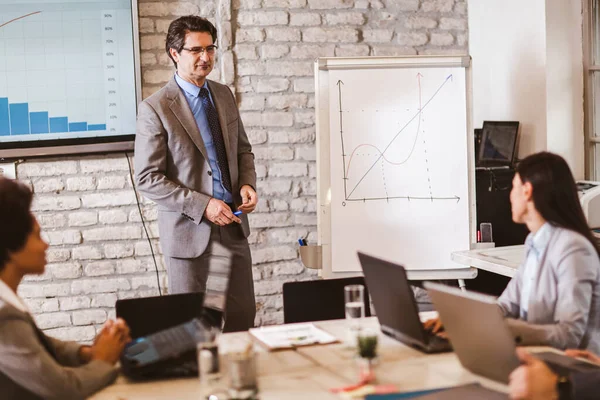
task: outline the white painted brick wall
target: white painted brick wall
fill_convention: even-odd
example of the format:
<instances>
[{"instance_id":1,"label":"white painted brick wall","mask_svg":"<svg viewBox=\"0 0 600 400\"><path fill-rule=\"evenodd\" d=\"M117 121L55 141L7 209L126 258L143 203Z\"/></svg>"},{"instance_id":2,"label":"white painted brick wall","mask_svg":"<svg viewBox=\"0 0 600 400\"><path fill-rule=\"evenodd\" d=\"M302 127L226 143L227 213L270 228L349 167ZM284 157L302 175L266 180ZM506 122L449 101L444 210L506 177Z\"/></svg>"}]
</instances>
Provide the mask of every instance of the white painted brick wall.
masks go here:
<instances>
[{"instance_id":1,"label":"white painted brick wall","mask_svg":"<svg viewBox=\"0 0 600 400\"><path fill-rule=\"evenodd\" d=\"M169 23L179 15L195 13L209 17L222 32L215 80L220 77L235 90L244 123L256 155L258 186L261 202L249 219L253 231L249 239L253 254L257 301L257 324L270 324L283 322L282 283L292 280L317 279L316 271L305 269L298 260L296 240L306 236L311 243L316 243L316 165L313 60L321 56L366 56L428 54L464 54L467 50L467 2L463 0L303 0L172 1L139 0L143 95L148 96L160 88L173 74L172 63L164 52L164 40ZM103 322L114 315L114 305L117 299L157 295L157 283L150 248L142 227L130 178L128 161L123 154L26 160L17 166L17 176L31 186L36 194L33 209L51 246L47 254L48 268L42 276L26 278L19 290L41 327L51 335L68 340L91 341ZM157 259L160 285L166 290L166 274L157 237L156 208L150 201L140 198ZM221 6L219 21L215 12Z\"/></svg>"}]
</instances>

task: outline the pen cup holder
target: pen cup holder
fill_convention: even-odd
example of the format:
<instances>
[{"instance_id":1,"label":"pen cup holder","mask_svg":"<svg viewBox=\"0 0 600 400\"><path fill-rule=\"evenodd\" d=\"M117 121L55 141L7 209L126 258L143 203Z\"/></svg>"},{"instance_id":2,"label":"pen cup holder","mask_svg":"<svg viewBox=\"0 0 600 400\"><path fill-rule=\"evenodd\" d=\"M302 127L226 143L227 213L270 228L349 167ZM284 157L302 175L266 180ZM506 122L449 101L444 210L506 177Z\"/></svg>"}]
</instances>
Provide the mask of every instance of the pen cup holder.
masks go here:
<instances>
[{"instance_id":1,"label":"pen cup holder","mask_svg":"<svg viewBox=\"0 0 600 400\"><path fill-rule=\"evenodd\" d=\"M318 245L308 245L299 247L300 257L303 264L306 268L313 269L322 269L322 246Z\"/></svg>"}]
</instances>

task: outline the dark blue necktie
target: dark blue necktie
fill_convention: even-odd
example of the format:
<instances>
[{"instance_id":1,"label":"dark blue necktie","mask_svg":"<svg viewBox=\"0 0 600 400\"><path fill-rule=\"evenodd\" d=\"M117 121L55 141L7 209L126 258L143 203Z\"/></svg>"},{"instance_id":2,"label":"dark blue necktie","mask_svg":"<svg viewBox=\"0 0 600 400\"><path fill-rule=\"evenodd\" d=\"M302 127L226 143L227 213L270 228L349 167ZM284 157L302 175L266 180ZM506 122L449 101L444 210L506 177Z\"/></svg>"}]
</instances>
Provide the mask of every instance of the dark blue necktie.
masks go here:
<instances>
[{"instance_id":1,"label":"dark blue necktie","mask_svg":"<svg viewBox=\"0 0 600 400\"><path fill-rule=\"evenodd\" d=\"M227 158L226 150L222 132L217 112L210 100L208 90L203 87L200 91L200 96L210 128L213 141L217 157L217 161L221 174L221 180L225 189L232 193L232 188L230 175Z\"/></svg>"}]
</instances>

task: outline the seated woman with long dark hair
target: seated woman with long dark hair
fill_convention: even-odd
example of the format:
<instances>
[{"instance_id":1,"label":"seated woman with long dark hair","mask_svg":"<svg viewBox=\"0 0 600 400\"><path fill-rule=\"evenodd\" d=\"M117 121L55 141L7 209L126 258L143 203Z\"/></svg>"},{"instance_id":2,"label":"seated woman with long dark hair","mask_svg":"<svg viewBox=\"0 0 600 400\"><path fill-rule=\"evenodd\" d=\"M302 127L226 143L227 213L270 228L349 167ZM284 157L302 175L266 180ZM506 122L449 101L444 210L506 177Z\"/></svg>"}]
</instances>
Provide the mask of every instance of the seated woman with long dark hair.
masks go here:
<instances>
[{"instance_id":1,"label":"seated woman with long dark hair","mask_svg":"<svg viewBox=\"0 0 600 400\"><path fill-rule=\"evenodd\" d=\"M39 225L30 211L32 194L28 187L16 181L0 177L0 396L3 400L58 399L83 399L112 382L117 374L115 367L124 346L129 340L129 330L123 320L108 321L91 346L85 346L72 342L64 342L47 336L38 329L25 304L16 293L23 276L43 274L46 265L45 252L49 245L41 238Z\"/></svg>"},{"instance_id":2,"label":"seated woman with long dark hair","mask_svg":"<svg viewBox=\"0 0 600 400\"><path fill-rule=\"evenodd\" d=\"M499 305L509 326L521 345L549 345L560 349L573 348L586 349L600 354L600 265L599 250L588 226L579 201L575 182L569 167L563 158L555 154L543 152L526 157L518 164L510 197L513 222L527 224L530 233L526 240L526 254L523 263L498 300ZM440 320L430 320L424 325L435 332L441 329Z\"/></svg>"}]
</instances>

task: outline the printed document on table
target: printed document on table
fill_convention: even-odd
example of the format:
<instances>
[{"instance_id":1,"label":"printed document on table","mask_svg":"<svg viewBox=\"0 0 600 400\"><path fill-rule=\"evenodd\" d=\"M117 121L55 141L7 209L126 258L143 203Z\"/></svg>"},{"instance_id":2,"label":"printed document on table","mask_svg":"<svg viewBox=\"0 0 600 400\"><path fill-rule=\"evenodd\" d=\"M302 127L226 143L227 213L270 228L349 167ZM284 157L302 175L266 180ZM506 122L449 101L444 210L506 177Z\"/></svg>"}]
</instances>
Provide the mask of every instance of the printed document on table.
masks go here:
<instances>
[{"instance_id":1,"label":"printed document on table","mask_svg":"<svg viewBox=\"0 0 600 400\"><path fill-rule=\"evenodd\" d=\"M270 350L286 349L303 346L311 345L337 343L338 339L311 323L295 324L252 328L248 331L254 338L264 345Z\"/></svg>"}]
</instances>

